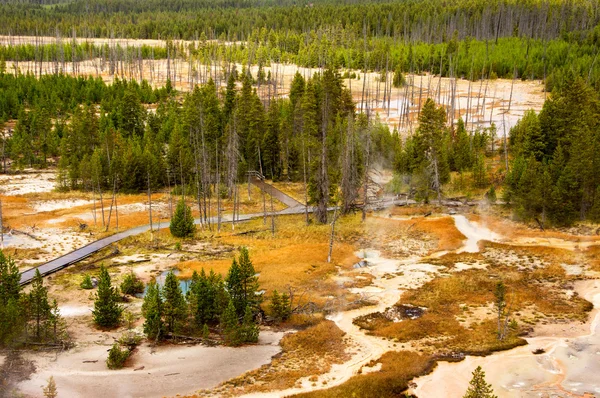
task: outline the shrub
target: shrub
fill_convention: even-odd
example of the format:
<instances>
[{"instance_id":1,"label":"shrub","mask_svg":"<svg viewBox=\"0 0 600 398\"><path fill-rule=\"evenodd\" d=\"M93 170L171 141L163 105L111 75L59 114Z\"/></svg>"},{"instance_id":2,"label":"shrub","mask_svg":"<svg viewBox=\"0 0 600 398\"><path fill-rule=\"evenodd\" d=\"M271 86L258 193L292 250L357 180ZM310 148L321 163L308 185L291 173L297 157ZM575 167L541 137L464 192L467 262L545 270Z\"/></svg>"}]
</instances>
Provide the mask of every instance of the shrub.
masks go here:
<instances>
[{"instance_id":1,"label":"shrub","mask_svg":"<svg viewBox=\"0 0 600 398\"><path fill-rule=\"evenodd\" d=\"M143 293L145 287L143 282L131 271L125 278L121 284L120 287L122 293L132 295L136 294Z\"/></svg>"},{"instance_id":2,"label":"shrub","mask_svg":"<svg viewBox=\"0 0 600 398\"><path fill-rule=\"evenodd\" d=\"M137 346L141 341L142 337L134 331L133 330L129 330L129 331L124 332L121 336L118 341L121 345L128 347L130 351L131 350Z\"/></svg>"},{"instance_id":3,"label":"shrub","mask_svg":"<svg viewBox=\"0 0 600 398\"><path fill-rule=\"evenodd\" d=\"M123 368L125 362L128 358L131 352L127 349L121 350L119 343L114 343L109 353L108 357L106 361L107 367L110 369L119 369Z\"/></svg>"},{"instance_id":4,"label":"shrub","mask_svg":"<svg viewBox=\"0 0 600 398\"><path fill-rule=\"evenodd\" d=\"M279 294L277 290L274 290L271 300L271 311L273 316L277 322L282 322L287 320L291 315L291 307L289 297L286 293Z\"/></svg>"},{"instance_id":5,"label":"shrub","mask_svg":"<svg viewBox=\"0 0 600 398\"><path fill-rule=\"evenodd\" d=\"M495 189L496 188L492 185L486 194L487 200L491 203L495 203L497 200L497 195Z\"/></svg>"},{"instance_id":6,"label":"shrub","mask_svg":"<svg viewBox=\"0 0 600 398\"><path fill-rule=\"evenodd\" d=\"M91 278L89 274L85 274L81 283L80 286L83 289L91 289L93 288L93 284Z\"/></svg>"}]
</instances>

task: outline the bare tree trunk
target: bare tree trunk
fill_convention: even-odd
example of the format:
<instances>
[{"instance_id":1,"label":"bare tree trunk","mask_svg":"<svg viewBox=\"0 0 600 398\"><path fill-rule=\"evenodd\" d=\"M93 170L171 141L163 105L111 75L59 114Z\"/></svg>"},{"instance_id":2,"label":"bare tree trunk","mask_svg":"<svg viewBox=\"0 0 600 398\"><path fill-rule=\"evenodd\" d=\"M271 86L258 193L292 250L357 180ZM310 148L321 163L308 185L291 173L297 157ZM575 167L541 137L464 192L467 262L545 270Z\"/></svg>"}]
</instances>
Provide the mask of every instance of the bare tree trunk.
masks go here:
<instances>
[{"instance_id":1,"label":"bare tree trunk","mask_svg":"<svg viewBox=\"0 0 600 398\"><path fill-rule=\"evenodd\" d=\"M119 227L118 208L117 196L118 186L118 174L117 177L115 181L114 199L115 207L116 225L116 229L118 232Z\"/></svg>"},{"instance_id":2,"label":"bare tree trunk","mask_svg":"<svg viewBox=\"0 0 600 398\"><path fill-rule=\"evenodd\" d=\"M218 145L217 144L216 153L216 187L215 192L216 190L217 208L217 231L220 232L221 224L221 205L220 196L221 198L220 191L220 160L219 156Z\"/></svg>"},{"instance_id":3,"label":"bare tree trunk","mask_svg":"<svg viewBox=\"0 0 600 398\"><path fill-rule=\"evenodd\" d=\"M334 241L335 227L335 226L338 216L338 207L336 203L336 207L335 207L333 219L331 225L330 239L329 246L328 257L327 262L331 264L331 260Z\"/></svg>"},{"instance_id":4,"label":"bare tree trunk","mask_svg":"<svg viewBox=\"0 0 600 398\"><path fill-rule=\"evenodd\" d=\"M113 191L111 203L109 212L108 221L106 227L105 232L107 232L110 226L110 224L112 213L112 209L115 202L116 181L116 178L113 178Z\"/></svg>"},{"instance_id":5,"label":"bare tree trunk","mask_svg":"<svg viewBox=\"0 0 600 398\"><path fill-rule=\"evenodd\" d=\"M94 226L97 226L97 221L96 206L96 202L95 189L93 181L93 178L92 180L92 187L93 205L93 211L92 211L94 222Z\"/></svg>"},{"instance_id":6,"label":"bare tree trunk","mask_svg":"<svg viewBox=\"0 0 600 398\"><path fill-rule=\"evenodd\" d=\"M270 199L271 213L271 228L272 236L275 236L275 216L273 200L273 191L271 191ZM0 213L1 215L1 211L0 209Z\"/></svg>"},{"instance_id":7,"label":"bare tree trunk","mask_svg":"<svg viewBox=\"0 0 600 398\"><path fill-rule=\"evenodd\" d=\"M303 165L303 188L304 192L305 210L305 221L307 226L309 225L308 204L307 181L306 158L305 137L304 134L302 139Z\"/></svg>"},{"instance_id":8,"label":"bare tree trunk","mask_svg":"<svg viewBox=\"0 0 600 398\"><path fill-rule=\"evenodd\" d=\"M363 223L366 219L366 214L368 202L368 182L369 178L370 156L370 127L371 129L369 117L367 116L366 144L365 169L363 195L362 219ZM369 109L367 109L367 115L369 114Z\"/></svg>"},{"instance_id":9,"label":"bare tree trunk","mask_svg":"<svg viewBox=\"0 0 600 398\"><path fill-rule=\"evenodd\" d=\"M152 212L152 203L151 196L150 179L150 175L148 170L147 175L147 192L148 196L149 212L149 222L150 226L151 240L153 240L153 233Z\"/></svg>"},{"instance_id":10,"label":"bare tree trunk","mask_svg":"<svg viewBox=\"0 0 600 398\"><path fill-rule=\"evenodd\" d=\"M99 179L97 182L100 196L100 200L102 217L102 225L104 228L105 224L105 217L103 201L102 189L99 183Z\"/></svg>"},{"instance_id":11,"label":"bare tree trunk","mask_svg":"<svg viewBox=\"0 0 600 398\"><path fill-rule=\"evenodd\" d=\"M4 249L4 240L3 225L2 206L2 201L0 198L0 248L3 249Z\"/></svg>"}]
</instances>

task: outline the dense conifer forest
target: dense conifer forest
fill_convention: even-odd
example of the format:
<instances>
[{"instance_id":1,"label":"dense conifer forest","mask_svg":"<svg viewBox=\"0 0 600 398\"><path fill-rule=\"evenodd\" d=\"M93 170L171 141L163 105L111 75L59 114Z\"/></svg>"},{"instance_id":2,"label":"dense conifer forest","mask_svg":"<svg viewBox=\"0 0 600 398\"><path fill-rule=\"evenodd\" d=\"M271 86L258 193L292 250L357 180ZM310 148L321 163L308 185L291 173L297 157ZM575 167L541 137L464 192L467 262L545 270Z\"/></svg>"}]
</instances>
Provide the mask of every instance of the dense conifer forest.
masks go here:
<instances>
[{"instance_id":1,"label":"dense conifer forest","mask_svg":"<svg viewBox=\"0 0 600 398\"><path fill-rule=\"evenodd\" d=\"M7 35L49 35L57 38L55 43L16 43L0 46L0 120L15 123L13 133L3 140L3 166L6 172L7 158L13 167L46 167L55 161L59 168L59 189L130 192L177 187L196 197L199 211L207 199L216 195L234 196L234 186L252 169L270 178L305 182L310 203L317 206L316 220L327 221L326 206L339 202L347 213L356 203L370 162L375 160L383 166L394 167L417 199L429 201L440 197L453 175L470 174L469 185L480 190L505 184L504 198L524 218L541 218L545 222L568 224L578 219L598 218L598 167L595 155L599 140L595 129L600 71L597 65L598 15L594 2L511 2L455 1L445 4L436 1L315 3L290 2L100 1L84 2L2 2L0 20ZM544 80L550 96L541 114L528 113L503 142L493 127L469 132L460 119L456 125L431 99L424 104L417 131L407 138L381 124L368 108L357 110L340 74L346 68L394 74L394 85L405 84L403 73L427 73L475 80L501 77ZM73 62L104 56L131 59L189 59L205 64L221 64L223 88L210 78L186 94L175 91L169 80L164 88L154 88L146 81L116 79L111 85L98 78L68 76L59 72L43 75L7 70L6 61ZM260 70L254 77L245 66L239 71L234 64L267 66L276 61L320 68L313 76L295 75L287 98L259 95L261 86L271 86L273 77ZM163 38L167 45L121 46L68 42L77 37ZM506 166L501 170L489 170L489 158L501 155Z\"/></svg>"}]
</instances>

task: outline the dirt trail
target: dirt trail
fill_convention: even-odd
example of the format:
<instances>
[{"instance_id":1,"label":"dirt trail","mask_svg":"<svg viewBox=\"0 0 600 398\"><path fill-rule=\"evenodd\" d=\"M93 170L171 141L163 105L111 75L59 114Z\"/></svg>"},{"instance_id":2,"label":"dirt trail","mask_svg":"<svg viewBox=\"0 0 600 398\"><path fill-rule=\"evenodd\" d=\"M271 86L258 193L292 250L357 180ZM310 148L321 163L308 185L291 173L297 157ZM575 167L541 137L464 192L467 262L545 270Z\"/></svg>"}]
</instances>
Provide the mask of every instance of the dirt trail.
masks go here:
<instances>
[{"instance_id":1,"label":"dirt trail","mask_svg":"<svg viewBox=\"0 0 600 398\"><path fill-rule=\"evenodd\" d=\"M328 317L349 337L353 344L355 353L346 363L333 365L328 373L319 376L317 381L306 377L300 380L301 387L265 393L246 394L245 397L281 397L340 385L357 374L360 369L371 361L379 358L386 352L398 349L393 342L369 335L351 322L357 317L379 311L383 311L387 308L394 305L404 290L421 285L434 278L435 274L445 267L419 263L420 257L415 257L402 261L380 257L380 251L368 249L355 253L369 264L364 269L375 277L373 284L364 288L353 289L354 293L362 294L366 298L377 301L376 306L363 307L355 310L339 312ZM402 275L390 278L390 275L402 271Z\"/></svg>"}]
</instances>

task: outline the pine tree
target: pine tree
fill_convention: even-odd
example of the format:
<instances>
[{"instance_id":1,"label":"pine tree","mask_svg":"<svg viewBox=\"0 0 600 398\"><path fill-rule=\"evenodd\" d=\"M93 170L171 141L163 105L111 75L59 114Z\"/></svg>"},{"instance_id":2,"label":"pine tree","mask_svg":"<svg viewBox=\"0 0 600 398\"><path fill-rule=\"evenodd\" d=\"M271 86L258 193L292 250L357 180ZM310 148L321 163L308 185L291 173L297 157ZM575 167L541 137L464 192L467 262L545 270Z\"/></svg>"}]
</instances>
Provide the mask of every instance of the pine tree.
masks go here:
<instances>
[{"instance_id":1,"label":"pine tree","mask_svg":"<svg viewBox=\"0 0 600 398\"><path fill-rule=\"evenodd\" d=\"M179 330L183 327L187 314L186 303L178 279L172 271L169 272L166 277L163 292L164 301L163 306L163 311L165 322L165 328L166 332L175 332Z\"/></svg>"},{"instance_id":2,"label":"pine tree","mask_svg":"<svg viewBox=\"0 0 600 398\"><path fill-rule=\"evenodd\" d=\"M25 315L20 300L20 275L19 270L14 261L11 257L6 257L0 249L0 345L7 345L13 343L16 338L21 332L25 319Z\"/></svg>"},{"instance_id":3,"label":"pine tree","mask_svg":"<svg viewBox=\"0 0 600 398\"><path fill-rule=\"evenodd\" d=\"M98 287L93 313L94 321L97 326L105 328L109 328L117 326L120 321L123 308L118 304L119 296L115 288L111 284L111 278L106 268L102 265L100 272Z\"/></svg>"},{"instance_id":4,"label":"pine tree","mask_svg":"<svg viewBox=\"0 0 600 398\"><path fill-rule=\"evenodd\" d=\"M43 284L43 280L38 268L36 271L32 284L32 288L27 298L27 304L29 317L34 323L35 337L37 341L40 341L45 333L46 321L50 318L51 312L51 307L48 298L47 289Z\"/></svg>"},{"instance_id":5,"label":"pine tree","mask_svg":"<svg viewBox=\"0 0 600 398\"><path fill-rule=\"evenodd\" d=\"M469 384L470 384L468 389L463 398L497 398L497 396L493 394L493 390L490 384L485 381L485 373L479 365L472 373L473 377Z\"/></svg>"},{"instance_id":6,"label":"pine tree","mask_svg":"<svg viewBox=\"0 0 600 398\"><path fill-rule=\"evenodd\" d=\"M243 301L242 280L241 271L238 263L236 258L232 259L232 264L229 269L225 281L228 294L229 292L230 300L234 305L234 308L236 308L236 313L239 308L246 308L244 307L240 307L244 304Z\"/></svg>"},{"instance_id":7,"label":"pine tree","mask_svg":"<svg viewBox=\"0 0 600 398\"><path fill-rule=\"evenodd\" d=\"M497 336L498 340L503 340L504 336L503 335L503 328L504 310L506 306L505 296L506 290L505 284L501 281L498 281L494 292L495 300L495 304L497 312Z\"/></svg>"},{"instance_id":8,"label":"pine tree","mask_svg":"<svg viewBox=\"0 0 600 398\"><path fill-rule=\"evenodd\" d=\"M190 207L186 205L182 198L178 203L172 219L170 225L170 231L173 236L181 238L188 237L193 235L195 231L195 226L194 221Z\"/></svg>"},{"instance_id":9,"label":"pine tree","mask_svg":"<svg viewBox=\"0 0 600 398\"><path fill-rule=\"evenodd\" d=\"M213 323L219 312L217 300L218 291L221 287L222 283L222 279L216 277L212 270L209 278L206 274L203 268L199 275L195 270L192 277L192 281L190 285L188 301L190 304L191 312L195 322L196 327L200 328L204 325Z\"/></svg>"},{"instance_id":10,"label":"pine tree","mask_svg":"<svg viewBox=\"0 0 600 398\"><path fill-rule=\"evenodd\" d=\"M224 120L228 121L230 118L234 109L235 103L236 92L235 83L235 75L233 72L228 75L225 97L223 108L223 112Z\"/></svg>"},{"instance_id":11,"label":"pine tree","mask_svg":"<svg viewBox=\"0 0 600 398\"><path fill-rule=\"evenodd\" d=\"M163 316L163 303L161 290L159 286L156 282L149 283L142 307L142 313L145 318L143 328L144 332L149 339L158 340L162 338L164 331L164 326L162 318Z\"/></svg>"},{"instance_id":12,"label":"pine tree","mask_svg":"<svg viewBox=\"0 0 600 398\"><path fill-rule=\"evenodd\" d=\"M55 398L58 396L58 392L56 384L54 379L51 375L50 378L48 378L46 387L43 388L43 393L45 398Z\"/></svg>"},{"instance_id":13,"label":"pine tree","mask_svg":"<svg viewBox=\"0 0 600 398\"><path fill-rule=\"evenodd\" d=\"M20 275L19 270L13 259L5 256L4 252L0 250L0 306L4 306L12 299L18 300L21 289L20 282Z\"/></svg>"},{"instance_id":14,"label":"pine tree","mask_svg":"<svg viewBox=\"0 0 600 398\"><path fill-rule=\"evenodd\" d=\"M251 308L248 306L245 311L243 321L241 327L241 336L240 340L245 343L255 343L258 341L259 333L259 329L258 325L254 322L254 316Z\"/></svg>"},{"instance_id":15,"label":"pine tree","mask_svg":"<svg viewBox=\"0 0 600 398\"><path fill-rule=\"evenodd\" d=\"M461 172L469 169L472 165L472 161L473 155L472 155L470 138L465 128L463 119L459 117L453 147L453 158L454 170Z\"/></svg>"},{"instance_id":16,"label":"pine tree","mask_svg":"<svg viewBox=\"0 0 600 398\"><path fill-rule=\"evenodd\" d=\"M274 290L272 295L271 302L271 311L274 317L278 322L282 322L287 320L291 316L291 312L289 296L287 293L279 294L278 290Z\"/></svg>"},{"instance_id":17,"label":"pine tree","mask_svg":"<svg viewBox=\"0 0 600 398\"><path fill-rule=\"evenodd\" d=\"M487 170L485 162L484 154L477 154L473 163L472 170L473 180L475 187L482 188L488 185Z\"/></svg>"},{"instance_id":18,"label":"pine tree","mask_svg":"<svg viewBox=\"0 0 600 398\"><path fill-rule=\"evenodd\" d=\"M393 83L392 81L393 85L394 88L398 88L403 87L406 83L406 81L400 67L397 67L395 71L394 70Z\"/></svg>"},{"instance_id":19,"label":"pine tree","mask_svg":"<svg viewBox=\"0 0 600 398\"><path fill-rule=\"evenodd\" d=\"M230 300L221 318L221 328L222 328L226 344L233 346L237 346L241 343L239 333L239 327L238 316L234 305L233 300Z\"/></svg>"},{"instance_id":20,"label":"pine tree","mask_svg":"<svg viewBox=\"0 0 600 398\"><path fill-rule=\"evenodd\" d=\"M122 132L124 137L135 136L142 137L144 130L144 121L146 116L146 112L136 91L131 88L128 88L119 102L115 110L117 113L117 126Z\"/></svg>"},{"instance_id":21,"label":"pine tree","mask_svg":"<svg viewBox=\"0 0 600 398\"><path fill-rule=\"evenodd\" d=\"M281 171L280 166L280 148L279 144L280 134L280 107L278 101L273 101L268 112L267 129L262 139L261 148L261 156L263 164L263 174L271 177L272 180L276 181L280 176Z\"/></svg>"},{"instance_id":22,"label":"pine tree","mask_svg":"<svg viewBox=\"0 0 600 398\"><path fill-rule=\"evenodd\" d=\"M447 131L445 127L446 117L444 107L436 107L435 103L432 99L428 98L419 116L419 124L415 138L416 150L414 164L415 169L419 171L418 179L419 185L417 189L422 192L421 197L427 201L429 197L429 191L433 190L436 194L438 201L441 201L441 194L442 184L448 182L450 177L447 159L447 152L446 143Z\"/></svg>"},{"instance_id":23,"label":"pine tree","mask_svg":"<svg viewBox=\"0 0 600 398\"><path fill-rule=\"evenodd\" d=\"M242 247L240 250L239 260L237 262L234 260L230 269L226 280L228 291L235 306L239 318L245 314L246 307L250 307L253 312L257 310L260 303L260 297L258 293L259 288L258 279L256 272L250 259L249 253L247 247Z\"/></svg>"},{"instance_id":24,"label":"pine tree","mask_svg":"<svg viewBox=\"0 0 600 398\"><path fill-rule=\"evenodd\" d=\"M295 109L298 102L302 97L304 93L305 87L305 81L302 75L301 75L298 70L295 74L291 84L289 97L292 109Z\"/></svg>"}]
</instances>

